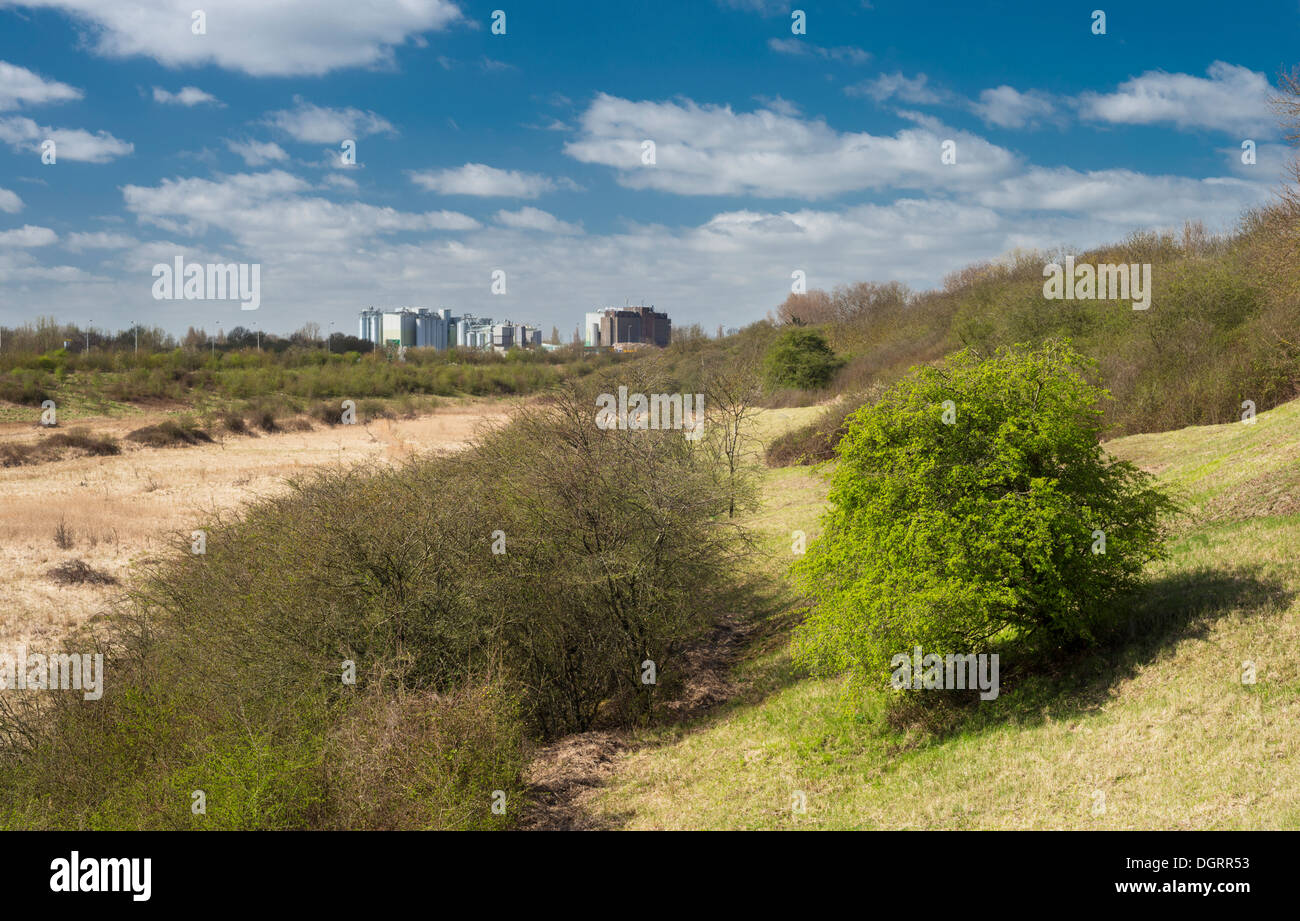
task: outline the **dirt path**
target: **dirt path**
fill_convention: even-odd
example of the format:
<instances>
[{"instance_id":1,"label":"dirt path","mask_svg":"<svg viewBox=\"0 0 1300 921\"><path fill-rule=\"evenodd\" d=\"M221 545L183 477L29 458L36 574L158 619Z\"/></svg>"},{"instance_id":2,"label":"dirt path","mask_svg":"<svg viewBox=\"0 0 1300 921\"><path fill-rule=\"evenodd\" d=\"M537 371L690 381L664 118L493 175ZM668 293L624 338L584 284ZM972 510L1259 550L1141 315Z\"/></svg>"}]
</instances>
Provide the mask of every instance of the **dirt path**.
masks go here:
<instances>
[{"instance_id":1,"label":"dirt path","mask_svg":"<svg viewBox=\"0 0 1300 921\"><path fill-rule=\"evenodd\" d=\"M595 817L587 804L600 793L600 789L617 771L620 758L639 746L635 736L629 732L595 730L565 737L539 750L524 775L531 801L520 823L521 830L534 831L574 830L611 830L618 825ZM735 614L727 614L702 640L684 651L683 664L687 674L681 695L667 705L669 723L687 722L737 695L740 689L730 674L758 625Z\"/></svg>"},{"instance_id":2,"label":"dirt path","mask_svg":"<svg viewBox=\"0 0 1300 921\"><path fill-rule=\"evenodd\" d=\"M325 464L396 463L416 452L461 449L479 426L503 421L508 405L498 400L465 400L416 418L374 421L353 426L319 427L311 431L224 437L219 443L181 448L142 448L125 442L120 456L74 458L38 465L0 468L0 649L26 642L34 648L53 645L74 626L103 610L120 586L59 583L48 574L51 568L80 559L98 572L125 584L134 566L165 551L168 533L189 532L208 509L231 509L284 488L286 478ZM162 419L145 416L78 420L74 426L117 436ZM0 425L0 441L31 442L42 435L31 424ZM61 548L54 539L61 523L69 537Z\"/></svg>"}]
</instances>

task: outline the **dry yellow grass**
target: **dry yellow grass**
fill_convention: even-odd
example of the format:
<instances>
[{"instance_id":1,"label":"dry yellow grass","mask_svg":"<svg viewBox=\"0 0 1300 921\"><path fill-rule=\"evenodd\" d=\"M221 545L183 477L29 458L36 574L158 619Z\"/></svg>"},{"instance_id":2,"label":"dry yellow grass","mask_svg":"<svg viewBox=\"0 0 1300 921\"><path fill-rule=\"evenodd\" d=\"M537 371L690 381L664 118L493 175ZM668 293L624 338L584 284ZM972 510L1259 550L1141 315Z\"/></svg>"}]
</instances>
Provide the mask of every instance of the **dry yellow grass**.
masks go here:
<instances>
[{"instance_id":1,"label":"dry yellow grass","mask_svg":"<svg viewBox=\"0 0 1300 921\"><path fill-rule=\"evenodd\" d=\"M60 585L48 577L47 570L67 560L82 559L95 569L126 583L134 567L164 550L167 534L191 529L207 510L235 508L283 488L287 478L323 465L397 462L417 451L461 449L478 426L505 419L506 404L498 400L463 400L417 418L376 421L297 432L224 437L219 443L185 448L141 448L124 441L121 456L71 458L47 464L0 469L0 650L25 642L34 648L52 646L74 626L105 609L118 586ZM81 419L77 423L96 433L118 436L166 417L159 414L121 418ZM42 435L29 424L0 424L0 441L31 442ZM55 545L55 533L61 521L71 533L72 546L64 550Z\"/></svg>"}]
</instances>

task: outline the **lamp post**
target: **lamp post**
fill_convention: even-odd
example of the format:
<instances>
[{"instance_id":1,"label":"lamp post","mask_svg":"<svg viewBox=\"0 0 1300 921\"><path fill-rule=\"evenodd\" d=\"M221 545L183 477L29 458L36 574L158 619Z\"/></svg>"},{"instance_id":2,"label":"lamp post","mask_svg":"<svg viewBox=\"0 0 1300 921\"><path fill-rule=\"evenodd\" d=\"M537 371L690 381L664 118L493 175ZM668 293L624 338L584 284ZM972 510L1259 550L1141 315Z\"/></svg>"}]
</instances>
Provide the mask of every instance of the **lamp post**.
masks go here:
<instances>
[{"instance_id":1,"label":"lamp post","mask_svg":"<svg viewBox=\"0 0 1300 921\"><path fill-rule=\"evenodd\" d=\"M138 353L138 324L133 320L133 325L135 337L135 343L134 350L137 355Z\"/></svg>"},{"instance_id":2,"label":"lamp post","mask_svg":"<svg viewBox=\"0 0 1300 921\"><path fill-rule=\"evenodd\" d=\"M90 332L90 327L93 323L93 321L88 321L88 325L85 337L85 352L88 353L90 348L89 342Z\"/></svg>"}]
</instances>

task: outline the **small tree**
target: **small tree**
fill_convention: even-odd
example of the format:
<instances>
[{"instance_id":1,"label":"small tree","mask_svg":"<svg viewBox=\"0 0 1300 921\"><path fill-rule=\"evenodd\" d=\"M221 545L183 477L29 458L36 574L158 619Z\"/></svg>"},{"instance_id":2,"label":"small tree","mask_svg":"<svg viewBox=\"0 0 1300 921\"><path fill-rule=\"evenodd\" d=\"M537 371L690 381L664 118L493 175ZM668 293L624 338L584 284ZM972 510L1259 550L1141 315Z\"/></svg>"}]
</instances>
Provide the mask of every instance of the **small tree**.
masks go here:
<instances>
[{"instance_id":1,"label":"small tree","mask_svg":"<svg viewBox=\"0 0 1300 921\"><path fill-rule=\"evenodd\" d=\"M747 475L758 455L759 443L750 428L760 409L757 404L762 389L757 357L752 349L742 346L715 363L705 375L706 413L708 420L708 443L715 448L720 460L720 468L727 476L728 517L735 517L739 500L743 503L750 491L751 484Z\"/></svg>"},{"instance_id":2,"label":"small tree","mask_svg":"<svg viewBox=\"0 0 1300 921\"><path fill-rule=\"evenodd\" d=\"M1175 507L1142 470L1107 456L1098 441L1102 392L1081 375L1086 361L1066 343L1050 342L1038 350L1005 349L986 361L965 350L938 368L915 369L877 402L854 413L841 443L823 533L796 568L819 606L799 630L798 655L805 664L826 672L860 668L869 681L885 680L892 657L918 646L937 655L980 653L999 641L1046 635L1058 642L1092 638L1114 598L1136 585L1147 562L1162 556L1163 517Z\"/></svg>"},{"instance_id":3,"label":"small tree","mask_svg":"<svg viewBox=\"0 0 1300 921\"><path fill-rule=\"evenodd\" d=\"M838 360L820 332L808 328L793 327L784 331L771 348L764 359L764 372L769 386L776 388L820 389L826 387L842 363Z\"/></svg>"}]
</instances>

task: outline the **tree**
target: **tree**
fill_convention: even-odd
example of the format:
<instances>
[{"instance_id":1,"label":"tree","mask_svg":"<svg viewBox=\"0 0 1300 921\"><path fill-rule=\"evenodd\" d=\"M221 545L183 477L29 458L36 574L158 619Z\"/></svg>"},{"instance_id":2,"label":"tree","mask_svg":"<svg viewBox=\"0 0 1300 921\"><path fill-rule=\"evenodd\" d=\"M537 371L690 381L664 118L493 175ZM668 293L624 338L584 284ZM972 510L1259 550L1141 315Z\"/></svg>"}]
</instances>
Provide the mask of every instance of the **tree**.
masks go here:
<instances>
[{"instance_id":1,"label":"tree","mask_svg":"<svg viewBox=\"0 0 1300 921\"><path fill-rule=\"evenodd\" d=\"M777 322L782 325L800 326L821 324L834 319L834 313L831 298L824 290L814 289L805 293L792 293L777 309Z\"/></svg>"},{"instance_id":2,"label":"tree","mask_svg":"<svg viewBox=\"0 0 1300 921\"><path fill-rule=\"evenodd\" d=\"M1277 115L1287 142L1293 146L1300 146L1300 68L1296 68L1291 71L1280 74L1278 84L1278 91L1269 101ZM1300 207L1300 157L1291 159L1288 170L1294 184L1283 189L1283 197L1286 202L1294 206Z\"/></svg>"},{"instance_id":3,"label":"tree","mask_svg":"<svg viewBox=\"0 0 1300 921\"><path fill-rule=\"evenodd\" d=\"M832 377L842 364L835 356L821 333L815 330L798 327L792 327L784 331L768 352L764 360L764 373L770 387L778 388L821 389L828 385Z\"/></svg>"},{"instance_id":4,"label":"tree","mask_svg":"<svg viewBox=\"0 0 1300 921\"><path fill-rule=\"evenodd\" d=\"M673 344L684 343L699 343L707 339L707 335L703 328L700 324L696 323L688 326L674 326L671 331L671 340Z\"/></svg>"},{"instance_id":5,"label":"tree","mask_svg":"<svg viewBox=\"0 0 1300 921\"><path fill-rule=\"evenodd\" d=\"M829 297L829 316L839 323L862 322L876 322L898 316L911 300L912 296L908 288L897 281L885 283L862 282L851 285L837 287Z\"/></svg>"},{"instance_id":6,"label":"tree","mask_svg":"<svg viewBox=\"0 0 1300 921\"><path fill-rule=\"evenodd\" d=\"M290 340L296 344L306 346L316 346L321 340L321 328L320 324L313 321L309 321L292 334Z\"/></svg>"},{"instance_id":7,"label":"tree","mask_svg":"<svg viewBox=\"0 0 1300 921\"><path fill-rule=\"evenodd\" d=\"M1099 443L1101 399L1108 395L1084 379L1085 360L1066 343L1051 341L1037 350L1005 349L986 361L965 350L938 367L915 370L873 404L856 411L841 442L822 534L795 569L819 606L798 631L798 655L803 664L826 672L855 668L870 681L885 681L892 657L920 645L926 654L979 654L994 643L1044 638L1055 644L1093 638L1118 597L1138 584L1145 563L1163 556L1164 520L1176 507L1146 473L1106 455Z\"/></svg>"},{"instance_id":8,"label":"tree","mask_svg":"<svg viewBox=\"0 0 1300 921\"><path fill-rule=\"evenodd\" d=\"M1287 166L1287 173L1291 181L1281 186L1279 200L1267 207L1254 210L1247 215L1245 225L1248 232L1260 241L1255 258L1255 275L1276 301L1295 303L1300 296L1300 273L1296 272L1297 255L1300 251L1300 155L1296 155ZM1300 67L1279 76L1277 93L1270 99L1286 140L1293 147L1300 147ZM1270 331L1284 348L1284 353L1291 359L1300 349L1294 338L1294 325L1288 318L1282 322L1270 325Z\"/></svg>"},{"instance_id":9,"label":"tree","mask_svg":"<svg viewBox=\"0 0 1300 921\"><path fill-rule=\"evenodd\" d=\"M758 357L751 350L746 349L739 354L725 355L705 376L706 416L708 423L708 443L716 448L728 481L728 516L734 518L739 500L748 496L750 484L746 474L750 461L758 455L757 443L750 430L752 421L759 411L757 403L762 391Z\"/></svg>"}]
</instances>

